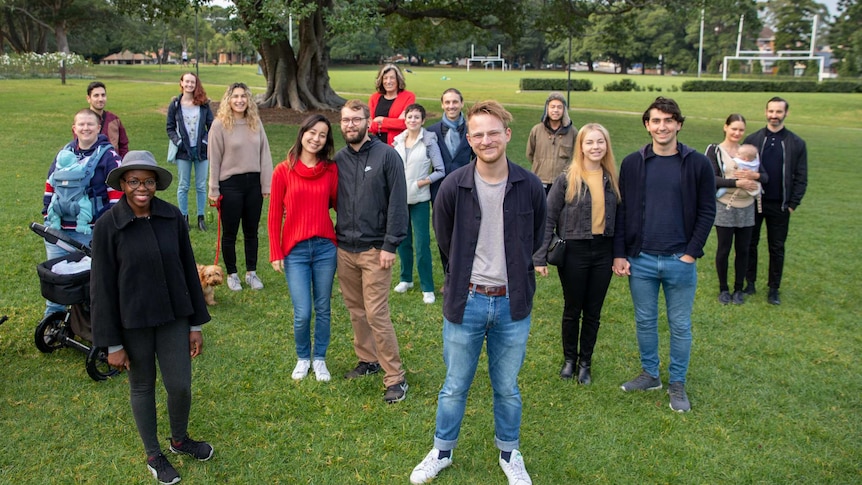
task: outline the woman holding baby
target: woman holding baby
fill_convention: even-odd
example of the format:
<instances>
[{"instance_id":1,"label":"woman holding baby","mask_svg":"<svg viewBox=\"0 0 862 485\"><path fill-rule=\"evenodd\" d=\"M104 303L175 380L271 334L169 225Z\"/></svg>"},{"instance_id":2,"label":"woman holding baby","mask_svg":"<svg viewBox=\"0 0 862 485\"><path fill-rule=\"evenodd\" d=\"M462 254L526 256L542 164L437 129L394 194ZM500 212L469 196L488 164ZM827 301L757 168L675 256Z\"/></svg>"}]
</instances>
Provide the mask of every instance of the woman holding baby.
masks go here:
<instances>
[{"instance_id":1,"label":"woman holding baby","mask_svg":"<svg viewBox=\"0 0 862 485\"><path fill-rule=\"evenodd\" d=\"M729 303L744 304L743 284L748 261L749 245L753 230L761 183L767 183L767 175L759 163L757 148L750 145L739 145L745 134L746 124L744 117L739 114L731 114L727 119L723 128L726 137L721 143L708 145L706 155L712 162L717 190L716 195L717 210L715 223L717 238L717 248L715 261L719 284L718 302L724 305ZM728 278L729 255L732 246L736 247L734 266L735 273L733 294L729 291Z\"/></svg>"}]
</instances>

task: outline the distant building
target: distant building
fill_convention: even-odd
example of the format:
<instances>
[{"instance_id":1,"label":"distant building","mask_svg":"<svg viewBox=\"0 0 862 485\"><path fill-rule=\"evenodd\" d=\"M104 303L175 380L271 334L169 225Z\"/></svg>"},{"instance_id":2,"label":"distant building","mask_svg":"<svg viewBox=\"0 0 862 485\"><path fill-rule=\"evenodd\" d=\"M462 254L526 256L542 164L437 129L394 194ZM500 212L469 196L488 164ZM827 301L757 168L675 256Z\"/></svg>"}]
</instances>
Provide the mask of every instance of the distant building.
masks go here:
<instances>
[{"instance_id":1,"label":"distant building","mask_svg":"<svg viewBox=\"0 0 862 485\"><path fill-rule=\"evenodd\" d=\"M100 64L113 65L135 65L150 64L154 63L153 58L139 53L133 53L127 49L119 53L112 54L103 58Z\"/></svg>"}]
</instances>

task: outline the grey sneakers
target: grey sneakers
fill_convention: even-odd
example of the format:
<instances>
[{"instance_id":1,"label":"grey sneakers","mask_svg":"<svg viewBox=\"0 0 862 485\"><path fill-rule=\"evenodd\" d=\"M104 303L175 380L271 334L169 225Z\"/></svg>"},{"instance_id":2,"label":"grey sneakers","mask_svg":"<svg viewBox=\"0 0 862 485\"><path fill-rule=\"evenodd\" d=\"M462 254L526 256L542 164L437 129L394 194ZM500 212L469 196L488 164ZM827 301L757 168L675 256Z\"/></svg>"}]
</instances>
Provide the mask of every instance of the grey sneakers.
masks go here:
<instances>
[{"instance_id":1,"label":"grey sneakers","mask_svg":"<svg viewBox=\"0 0 862 485\"><path fill-rule=\"evenodd\" d=\"M684 383L678 382L669 383L668 393L670 397L670 407L673 411L680 412L686 412L690 411L691 407L685 391L685 387Z\"/></svg>"},{"instance_id":2,"label":"grey sneakers","mask_svg":"<svg viewBox=\"0 0 862 485\"><path fill-rule=\"evenodd\" d=\"M642 371L642 373L632 380L623 384L621 387L622 390L627 392L636 391L645 391L661 389L662 387L661 379L652 376L645 371Z\"/></svg>"}]
</instances>

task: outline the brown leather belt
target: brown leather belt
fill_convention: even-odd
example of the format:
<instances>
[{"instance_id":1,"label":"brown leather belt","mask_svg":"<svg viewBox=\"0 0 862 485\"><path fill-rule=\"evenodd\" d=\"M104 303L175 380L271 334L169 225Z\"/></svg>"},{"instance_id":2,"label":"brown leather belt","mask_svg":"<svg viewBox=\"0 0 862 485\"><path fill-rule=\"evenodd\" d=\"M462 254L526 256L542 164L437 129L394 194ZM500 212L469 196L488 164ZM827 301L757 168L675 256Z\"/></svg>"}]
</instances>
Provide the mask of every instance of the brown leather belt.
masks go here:
<instances>
[{"instance_id":1,"label":"brown leather belt","mask_svg":"<svg viewBox=\"0 0 862 485\"><path fill-rule=\"evenodd\" d=\"M496 297L501 296L505 296L507 292L506 286L489 286L481 285L470 283L468 287L470 291L474 291L481 294L488 296Z\"/></svg>"}]
</instances>

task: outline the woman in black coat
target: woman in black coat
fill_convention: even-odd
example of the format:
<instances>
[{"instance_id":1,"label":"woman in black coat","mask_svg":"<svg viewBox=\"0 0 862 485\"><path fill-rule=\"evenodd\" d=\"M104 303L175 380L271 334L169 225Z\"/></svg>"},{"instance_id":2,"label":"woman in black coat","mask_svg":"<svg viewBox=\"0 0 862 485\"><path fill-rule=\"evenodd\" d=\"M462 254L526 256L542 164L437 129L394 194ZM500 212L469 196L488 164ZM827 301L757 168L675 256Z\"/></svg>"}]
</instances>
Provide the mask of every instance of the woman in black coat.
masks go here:
<instances>
[{"instance_id":1,"label":"woman in black coat","mask_svg":"<svg viewBox=\"0 0 862 485\"><path fill-rule=\"evenodd\" d=\"M163 484L177 483L181 478L162 453L158 442L155 389L157 359L167 394L167 405L171 430L170 450L205 461L213 455L213 448L208 443L189 439L187 432L191 402L191 359L201 354L203 341L200 326L210 320L200 284L187 226L178 208L154 196L157 190L166 190L172 181L171 173L158 166L152 154L146 151L129 151L119 167L111 171L107 178L107 185L124 192L123 197L97 221L93 235L93 260L91 272L91 310L94 345L108 348L109 365L128 371L132 412L148 458L148 470Z\"/></svg>"}]
</instances>

